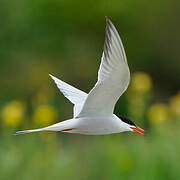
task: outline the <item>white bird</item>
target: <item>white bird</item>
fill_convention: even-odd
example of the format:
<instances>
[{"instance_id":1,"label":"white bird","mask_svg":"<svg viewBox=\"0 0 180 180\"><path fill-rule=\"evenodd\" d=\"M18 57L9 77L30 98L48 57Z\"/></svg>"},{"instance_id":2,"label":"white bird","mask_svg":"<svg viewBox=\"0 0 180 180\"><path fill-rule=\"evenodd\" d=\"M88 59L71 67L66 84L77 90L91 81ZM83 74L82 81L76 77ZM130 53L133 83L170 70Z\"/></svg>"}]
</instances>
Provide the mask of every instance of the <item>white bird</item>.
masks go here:
<instances>
[{"instance_id":1,"label":"white bird","mask_svg":"<svg viewBox=\"0 0 180 180\"><path fill-rule=\"evenodd\" d=\"M119 35L116 29L112 23L109 18L106 18L106 31L105 36L104 51L102 55L100 67L98 73L98 79L95 85L88 94L62 81L51 75L50 76L55 82L60 91L74 104L74 109L73 118L68 120L63 121L44 128L29 130L19 131L15 133L15 135L42 131L58 131L72 133L76 133L90 135L102 135L107 134L118 133L126 131L133 131L143 135L144 130L137 126L132 121L127 118L113 114L114 108L117 101L127 88L129 84L130 80L130 73L125 52L124 48Z\"/></svg>"}]
</instances>

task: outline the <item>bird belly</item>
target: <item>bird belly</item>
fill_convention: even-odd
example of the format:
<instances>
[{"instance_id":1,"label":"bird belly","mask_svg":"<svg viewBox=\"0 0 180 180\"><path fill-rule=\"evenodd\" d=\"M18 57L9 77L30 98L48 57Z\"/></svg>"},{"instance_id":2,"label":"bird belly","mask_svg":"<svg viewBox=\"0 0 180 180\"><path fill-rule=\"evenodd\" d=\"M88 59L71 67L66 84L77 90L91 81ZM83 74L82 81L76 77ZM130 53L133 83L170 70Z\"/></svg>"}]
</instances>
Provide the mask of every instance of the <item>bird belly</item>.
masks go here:
<instances>
[{"instance_id":1,"label":"bird belly","mask_svg":"<svg viewBox=\"0 0 180 180\"><path fill-rule=\"evenodd\" d=\"M75 127L71 130L65 132L71 133L75 133L89 135L100 135L116 133L122 132L121 131L119 124L119 120L116 119L112 117L87 117L85 118L80 118L79 117L78 122Z\"/></svg>"}]
</instances>

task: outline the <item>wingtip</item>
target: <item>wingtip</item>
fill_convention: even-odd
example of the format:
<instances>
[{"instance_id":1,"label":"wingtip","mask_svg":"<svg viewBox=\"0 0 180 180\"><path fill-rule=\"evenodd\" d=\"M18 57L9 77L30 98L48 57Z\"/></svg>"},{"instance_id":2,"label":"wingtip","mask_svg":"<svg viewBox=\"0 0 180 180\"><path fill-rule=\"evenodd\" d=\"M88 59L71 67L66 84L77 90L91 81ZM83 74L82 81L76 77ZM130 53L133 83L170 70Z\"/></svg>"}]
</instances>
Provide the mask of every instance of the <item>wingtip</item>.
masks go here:
<instances>
[{"instance_id":1,"label":"wingtip","mask_svg":"<svg viewBox=\"0 0 180 180\"><path fill-rule=\"evenodd\" d=\"M48 75L53 79L56 78L51 74Z\"/></svg>"},{"instance_id":2,"label":"wingtip","mask_svg":"<svg viewBox=\"0 0 180 180\"><path fill-rule=\"evenodd\" d=\"M52 79L53 80L56 82L57 80L59 83L60 80L54 76L50 74L49 75Z\"/></svg>"},{"instance_id":3,"label":"wingtip","mask_svg":"<svg viewBox=\"0 0 180 180\"><path fill-rule=\"evenodd\" d=\"M106 20L106 24L108 25L108 24L112 23L109 17L107 16L105 16Z\"/></svg>"},{"instance_id":4,"label":"wingtip","mask_svg":"<svg viewBox=\"0 0 180 180\"><path fill-rule=\"evenodd\" d=\"M110 20L111 19L107 16L105 16L106 20Z\"/></svg>"}]
</instances>

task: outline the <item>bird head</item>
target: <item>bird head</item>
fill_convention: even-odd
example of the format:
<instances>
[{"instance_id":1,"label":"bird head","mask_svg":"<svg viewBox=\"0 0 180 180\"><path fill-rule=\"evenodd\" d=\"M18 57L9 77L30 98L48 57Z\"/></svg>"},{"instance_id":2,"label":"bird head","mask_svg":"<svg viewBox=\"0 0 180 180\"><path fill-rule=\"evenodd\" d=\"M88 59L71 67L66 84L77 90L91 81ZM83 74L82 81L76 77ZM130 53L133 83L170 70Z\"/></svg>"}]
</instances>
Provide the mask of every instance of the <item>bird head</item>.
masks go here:
<instances>
[{"instance_id":1,"label":"bird head","mask_svg":"<svg viewBox=\"0 0 180 180\"><path fill-rule=\"evenodd\" d=\"M144 130L136 125L136 124L129 119L125 117L119 116L118 116L124 124L126 127L128 132L129 131L133 131L137 133L139 133L139 134L144 136L143 131L144 133Z\"/></svg>"}]
</instances>

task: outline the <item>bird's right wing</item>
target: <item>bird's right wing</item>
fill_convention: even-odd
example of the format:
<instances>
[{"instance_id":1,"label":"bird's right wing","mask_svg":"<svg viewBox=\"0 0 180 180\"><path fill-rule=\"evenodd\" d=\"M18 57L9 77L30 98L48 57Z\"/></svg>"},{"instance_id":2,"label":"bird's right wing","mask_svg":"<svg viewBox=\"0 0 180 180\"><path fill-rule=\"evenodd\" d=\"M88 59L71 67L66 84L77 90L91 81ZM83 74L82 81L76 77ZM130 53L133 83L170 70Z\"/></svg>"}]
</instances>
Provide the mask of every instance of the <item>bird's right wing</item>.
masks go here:
<instances>
[{"instance_id":1,"label":"bird's right wing","mask_svg":"<svg viewBox=\"0 0 180 180\"><path fill-rule=\"evenodd\" d=\"M59 89L68 100L74 104L74 110L73 115L74 117L80 113L78 112L80 112L85 101L85 98L86 100L88 94L68 84L51 75L50 76L54 81Z\"/></svg>"},{"instance_id":2,"label":"bird's right wing","mask_svg":"<svg viewBox=\"0 0 180 180\"><path fill-rule=\"evenodd\" d=\"M90 92L84 103L83 107L80 113L77 117L92 116L107 116L113 114L115 104L119 98L127 88L129 84L130 80L130 75L129 68L128 66L124 48L119 35L116 29L112 23L107 17L106 20L106 34L104 47L104 51L102 56L101 61L100 67L98 73L98 80L94 87Z\"/></svg>"}]
</instances>

